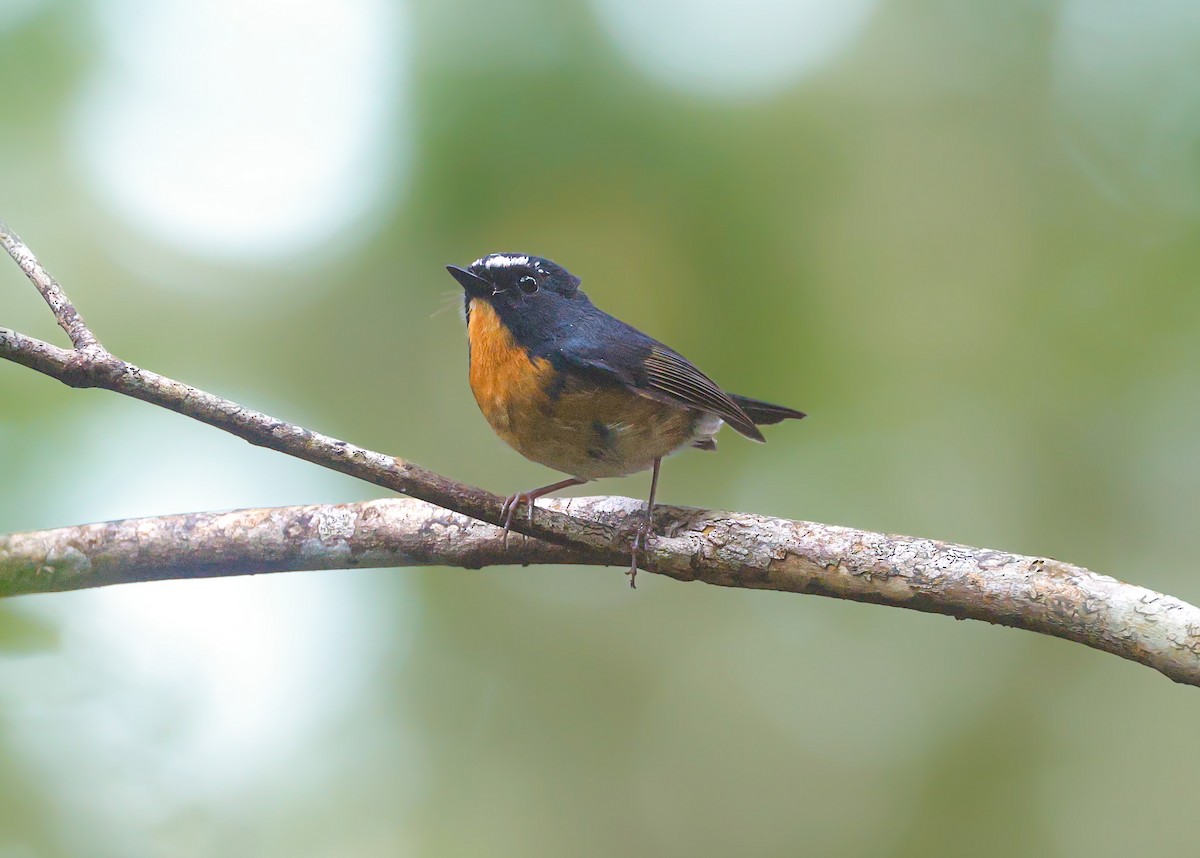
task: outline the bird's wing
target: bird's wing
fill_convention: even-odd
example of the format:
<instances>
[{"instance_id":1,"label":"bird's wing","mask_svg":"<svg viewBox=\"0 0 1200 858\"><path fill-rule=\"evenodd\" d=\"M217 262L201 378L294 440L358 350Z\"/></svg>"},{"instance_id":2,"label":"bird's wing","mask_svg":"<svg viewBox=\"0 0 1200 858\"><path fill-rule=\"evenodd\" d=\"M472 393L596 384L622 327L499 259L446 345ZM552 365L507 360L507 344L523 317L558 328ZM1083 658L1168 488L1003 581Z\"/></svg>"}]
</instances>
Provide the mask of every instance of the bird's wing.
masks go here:
<instances>
[{"instance_id":1,"label":"bird's wing","mask_svg":"<svg viewBox=\"0 0 1200 858\"><path fill-rule=\"evenodd\" d=\"M755 440L764 441L763 436L750 418L736 402L703 373L683 357L669 349L659 346L652 346L643 363L646 385L644 393L665 395L685 405L715 414L740 433Z\"/></svg>"},{"instance_id":2,"label":"bird's wing","mask_svg":"<svg viewBox=\"0 0 1200 858\"><path fill-rule=\"evenodd\" d=\"M765 439L752 420L734 400L684 357L622 322L604 314L605 318L585 326L567 339L560 340L547 356L553 361L609 383L619 384L641 395L675 405L715 414L744 436L760 441Z\"/></svg>"}]
</instances>

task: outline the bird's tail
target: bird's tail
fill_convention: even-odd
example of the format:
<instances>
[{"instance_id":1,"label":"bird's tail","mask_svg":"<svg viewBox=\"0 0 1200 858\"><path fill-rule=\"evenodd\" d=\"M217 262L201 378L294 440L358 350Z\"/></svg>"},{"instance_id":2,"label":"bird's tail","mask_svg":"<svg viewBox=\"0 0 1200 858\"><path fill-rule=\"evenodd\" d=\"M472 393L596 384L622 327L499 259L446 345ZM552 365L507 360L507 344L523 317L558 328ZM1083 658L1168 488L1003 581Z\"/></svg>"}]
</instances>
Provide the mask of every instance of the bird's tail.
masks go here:
<instances>
[{"instance_id":1,"label":"bird's tail","mask_svg":"<svg viewBox=\"0 0 1200 858\"><path fill-rule=\"evenodd\" d=\"M804 412L781 406L737 395L730 395L733 400L756 425L769 425L781 422L786 419L801 419L807 416Z\"/></svg>"}]
</instances>

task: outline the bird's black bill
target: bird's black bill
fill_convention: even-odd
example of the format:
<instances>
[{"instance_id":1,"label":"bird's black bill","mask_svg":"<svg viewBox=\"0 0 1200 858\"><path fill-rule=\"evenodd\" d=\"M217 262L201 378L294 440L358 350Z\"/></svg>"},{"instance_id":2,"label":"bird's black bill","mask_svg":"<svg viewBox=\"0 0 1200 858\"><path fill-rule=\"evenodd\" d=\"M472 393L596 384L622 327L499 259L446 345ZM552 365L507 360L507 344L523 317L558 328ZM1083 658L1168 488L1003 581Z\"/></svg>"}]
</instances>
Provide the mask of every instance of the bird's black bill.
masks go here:
<instances>
[{"instance_id":1,"label":"bird's black bill","mask_svg":"<svg viewBox=\"0 0 1200 858\"><path fill-rule=\"evenodd\" d=\"M463 268L448 264L447 270L465 290L470 297L486 297L492 295L494 291L493 285L483 278Z\"/></svg>"}]
</instances>

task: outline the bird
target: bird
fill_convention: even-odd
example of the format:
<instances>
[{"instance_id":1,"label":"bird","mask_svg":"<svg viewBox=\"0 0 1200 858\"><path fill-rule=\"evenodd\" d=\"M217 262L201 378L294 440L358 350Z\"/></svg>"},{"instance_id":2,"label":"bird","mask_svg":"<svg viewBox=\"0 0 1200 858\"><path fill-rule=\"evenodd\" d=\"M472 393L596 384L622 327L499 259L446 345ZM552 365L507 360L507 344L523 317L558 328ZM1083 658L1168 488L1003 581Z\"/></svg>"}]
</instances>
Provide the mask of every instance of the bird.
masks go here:
<instances>
[{"instance_id":1,"label":"bird","mask_svg":"<svg viewBox=\"0 0 1200 858\"><path fill-rule=\"evenodd\" d=\"M464 267L445 266L463 290L469 354L469 384L481 413L499 437L526 458L569 476L563 480L508 496L502 509L505 546L519 504L526 503L532 523L535 499L599 478L623 476L653 470L645 517L633 539L629 579L634 588L640 559L650 539L661 461L666 455L688 448L716 450L715 436L723 423L756 442L766 441L758 427L806 417L805 412L726 392L678 352L596 307L580 287L581 279L550 259L525 253L496 252L484 256Z\"/></svg>"}]
</instances>

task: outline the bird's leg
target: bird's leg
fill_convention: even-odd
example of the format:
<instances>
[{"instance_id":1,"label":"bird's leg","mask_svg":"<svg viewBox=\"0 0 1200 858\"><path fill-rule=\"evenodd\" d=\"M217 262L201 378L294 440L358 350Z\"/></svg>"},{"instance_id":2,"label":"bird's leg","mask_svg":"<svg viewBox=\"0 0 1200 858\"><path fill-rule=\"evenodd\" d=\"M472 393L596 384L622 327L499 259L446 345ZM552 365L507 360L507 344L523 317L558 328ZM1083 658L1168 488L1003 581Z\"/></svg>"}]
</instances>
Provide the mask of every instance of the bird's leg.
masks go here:
<instances>
[{"instance_id":1,"label":"bird's leg","mask_svg":"<svg viewBox=\"0 0 1200 858\"><path fill-rule=\"evenodd\" d=\"M638 569L639 552L645 550L649 535L652 529L652 518L660 466L661 458L656 458L653 465L652 482L644 521L633 539L631 565L629 571L631 588L636 588L636 576Z\"/></svg>"},{"instance_id":2,"label":"bird's leg","mask_svg":"<svg viewBox=\"0 0 1200 858\"><path fill-rule=\"evenodd\" d=\"M508 539L512 521L518 508L522 501L527 502L529 506L529 523L533 522L534 501L539 498L565 488L585 483L587 480L572 477L549 485L523 492L519 492L508 497L503 504L501 511L503 518L503 547L507 549Z\"/></svg>"}]
</instances>

